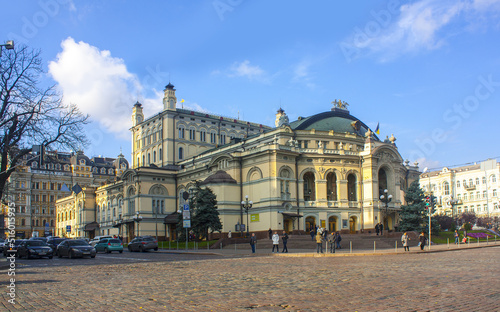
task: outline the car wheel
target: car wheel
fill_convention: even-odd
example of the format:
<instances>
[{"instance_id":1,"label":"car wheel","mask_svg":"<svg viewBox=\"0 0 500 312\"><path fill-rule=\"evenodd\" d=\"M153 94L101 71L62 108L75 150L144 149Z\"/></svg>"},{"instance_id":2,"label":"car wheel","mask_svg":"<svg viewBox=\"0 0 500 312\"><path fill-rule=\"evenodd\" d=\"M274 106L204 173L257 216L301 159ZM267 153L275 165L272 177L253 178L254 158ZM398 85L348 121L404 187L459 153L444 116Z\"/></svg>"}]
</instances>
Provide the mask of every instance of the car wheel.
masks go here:
<instances>
[{"instance_id":1,"label":"car wheel","mask_svg":"<svg viewBox=\"0 0 500 312\"><path fill-rule=\"evenodd\" d=\"M73 259L74 258L74 254L72 250L71 250L68 255L69 260L70 259Z\"/></svg>"},{"instance_id":2,"label":"car wheel","mask_svg":"<svg viewBox=\"0 0 500 312\"><path fill-rule=\"evenodd\" d=\"M158 247L157 247L153 249L155 250L153 251L158 251Z\"/></svg>"},{"instance_id":3,"label":"car wheel","mask_svg":"<svg viewBox=\"0 0 500 312\"><path fill-rule=\"evenodd\" d=\"M111 251L107 248L105 248L104 251L106 253L111 253Z\"/></svg>"},{"instance_id":4,"label":"car wheel","mask_svg":"<svg viewBox=\"0 0 500 312\"><path fill-rule=\"evenodd\" d=\"M139 252L145 252L144 248L141 246L139 248Z\"/></svg>"},{"instance_id":5,"label":"car wheel","mask_svg":"<svg viewBox=\"0 0 500 312\"><path fill-rule=\"evenodd\" d=\"M123 251L124 250L120 250L119 253L122 253Z\"/></svg>"},{"instance_id":6,"label":"car wheel","mask_svg":"<svg viewBox=\"0 0 500 312\"><path fill-rule=\"evenodd\" d=\"M60 252L58 250L57 253L58 258L62 258L62 256Z\"/></svg>"},{"instance_id":7,"label":"car wheel","mask_svg":"<svg viewBox=\"0 0 500 312\"><path fill-rule=\"evenodd\" d=\"M50 259L51 259L54 257L52 256L47 257Z\"/></svg>"},{"instance_id":8,"label":"car wheel","mask_svg":"<svg viewBox=\"0 0 500 312\"><path fill-rule=\"evenodd\" d=\"M26 259L31 259L31 257L29 253L30 252L26 253L26 256L25 254ZM22 257L20 256L19 256L20 258Z\"/></svg>"},{"instance_id":9,"label":"car wheel","mask_svg":"<svg viewBox=\"0 0 500 312\"><path fill-rule=\"evenodd\" d=\"M132 252L132 248L129 246L128 248L129 252Z\"/></svg>"},{"instance_id":10,"label":"car wheel","mask_svg":"<svg viewBox=\"0 0 500 312\"><path fill-rule=\"evenodd\" d=\"M91 255L91 258L95 258L96 256L95 255Z\"/></svg>"}]
</instances>

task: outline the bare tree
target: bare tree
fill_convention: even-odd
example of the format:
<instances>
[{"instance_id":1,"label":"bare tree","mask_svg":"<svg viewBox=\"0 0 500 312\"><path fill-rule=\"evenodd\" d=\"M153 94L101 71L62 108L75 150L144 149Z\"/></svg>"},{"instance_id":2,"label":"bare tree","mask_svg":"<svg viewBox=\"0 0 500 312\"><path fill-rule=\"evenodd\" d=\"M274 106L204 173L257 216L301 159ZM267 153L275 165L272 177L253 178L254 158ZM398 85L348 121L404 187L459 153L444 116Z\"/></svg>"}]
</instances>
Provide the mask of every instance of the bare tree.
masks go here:
<instances>
[{"instance_id":1,"label":"bare tree","mask_svg":"<svg viewBox=\"0 0 500 312\"><path fill-rule=\"evenodd\" d=\"M31 49L26 46L21 46L3 53L0 62L0 195L3 199L6 184L9 177L25 155L30 154L32 145L42 145L50 149L81 149L89 143L83 131L83 126L88 123L89 116L81 113L75 104L68 105L64 104L54 85L50 86L43 86L42 78L45 74L39 51Z\"/></svg>"}]
</instances>

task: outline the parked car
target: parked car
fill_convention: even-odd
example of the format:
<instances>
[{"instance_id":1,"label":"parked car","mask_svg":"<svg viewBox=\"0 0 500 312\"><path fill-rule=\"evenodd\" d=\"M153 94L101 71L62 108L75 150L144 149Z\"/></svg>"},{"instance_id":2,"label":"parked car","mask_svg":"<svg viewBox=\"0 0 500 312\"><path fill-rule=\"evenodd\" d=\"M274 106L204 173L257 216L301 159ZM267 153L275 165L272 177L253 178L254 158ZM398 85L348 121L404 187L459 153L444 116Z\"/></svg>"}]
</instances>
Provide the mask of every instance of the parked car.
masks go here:
<instances>
[{"instance_id":1,"label":"parked car","mask_svg":"<svg viewBox=\"0 0 500 312\"><path fill-rule=\"evenodd\" d=\"M60 258L66 256L71 259L71 258L89 256L94 259L96 255L96 249L90 245L84 240L74 240L66 239L57 246L56 254Z\"/></svg>"},{"instance_id":2,"label":"parked car","mask_svg":"<svg viewBox=\"0 0 500 312\"><path fill-rule=\"evenodd\" d=\"M5 239L1 238L0 239L0 249L4 249L3 248L5 242Z\"/></svg>"},{"instance_id":3,"label":"parked car","mask_svg":"<svg viewBox=\"0 0 500 312\"><path fill-rule=\"evenodd\" d=\"M101 239L106 238L114 238L110 235L106 235L104 236L96 236L92 239L89 242L89 243L91 246L95 246L95 244L97 244Z\"/></svg>"},{"instance_id":4,"label":"parked car","mask_svg":"<svg viewBox=\"0 0 500 312\"><path fill-rule=\"evenodd\" d=\"M24 239L18 239L13 242L12 247L11 244L8 239L5 241L3 249L3 255L7 257L13 253L17 255L17 249L22 242L27 240Z\"/></svg>"},{"instance_id":5,"label":"parked car","mask_svg":"<svg viewBox=\"0 0 500 312\"><path fill-rule=\"evenodd\" d=\"M107 253L111 253L113 251L117 251L120 253L124 252L123 251L123 244L121 240L116 238L102 238L98 243L93 246L96 250L96 252L103 251Z\"/></svg>"},{"instance_id":6,"label":"parked car","mask_svg":"<svg viewBox=\"0 0 500 312\"><path fill-rule=\"evenodd\" d=\"M65 240L65 238L55 237L49 237L47 241L47 243L53 250L54 252L54 254L57 249L57 247L61 242Z\"/></svg>"},{"instance_id":7,"label":"parked car","mask_svg":"<svg viewBox=\"0 0 500 312\"><path fill-rule=\"evenodd\" d=\"M19 258L26 257L28 260L32 257L39 257L37 258L47 257L52 260L53 256L53 249L47 244L40 240L27 240L22 242L19 246L17 250L17 255Z\"/></svg>"},{"instance_id":8,"label":"parked car","mask_svg":"<svg viewBox=\"0 0 500 312\"><path fill-rule=\"evenodd\" d=\"M141 236L134 238L128 245L128 250L131 251L140 251L144 252L152 249L156 251L158 250L158 244L157 240L153 237L149 236Z\"/></svg>"}]
</instances>

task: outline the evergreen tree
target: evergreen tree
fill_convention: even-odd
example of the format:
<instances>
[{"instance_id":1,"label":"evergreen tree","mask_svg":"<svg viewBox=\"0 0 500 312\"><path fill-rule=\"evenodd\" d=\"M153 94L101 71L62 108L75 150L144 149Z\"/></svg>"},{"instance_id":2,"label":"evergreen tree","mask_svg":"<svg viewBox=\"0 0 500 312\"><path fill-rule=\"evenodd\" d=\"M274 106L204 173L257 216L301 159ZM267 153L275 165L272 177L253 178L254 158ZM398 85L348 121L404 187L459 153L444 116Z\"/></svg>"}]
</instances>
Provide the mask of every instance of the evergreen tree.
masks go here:
<instances>
[{"instance_id":1,"label":"evergreen tree","mask_svg":"<svg viewBox=\"0 0 500 312\"><path fill-rule=\"evenodd\" d=\"M428 233L428 217L429 209L427 209L424 201L425 197L423 190L420 187L418 181L414 181L410 186L405 195L405 199L408 204L401 207L400 218L400 231L415 231ZM440 227L437 219L433 217L431 218L432 232L433 235L438 235Z\"/></svg>"},{"instance_id":2,"label":"evergreen tree","mask_svg":"<svg viewBox=\"0 0 500 312\"><path fill-rule=\"evenodd\" d=\"M190 199L192 212L192 230L196 237L200 237L208 239L208 234L213 232L222 230L222 224L219 217L219 213L217 209L217 203L216 196L209 187L201 188L197 180L194 192L194 197Z\"/></svg>"}]
</instances>

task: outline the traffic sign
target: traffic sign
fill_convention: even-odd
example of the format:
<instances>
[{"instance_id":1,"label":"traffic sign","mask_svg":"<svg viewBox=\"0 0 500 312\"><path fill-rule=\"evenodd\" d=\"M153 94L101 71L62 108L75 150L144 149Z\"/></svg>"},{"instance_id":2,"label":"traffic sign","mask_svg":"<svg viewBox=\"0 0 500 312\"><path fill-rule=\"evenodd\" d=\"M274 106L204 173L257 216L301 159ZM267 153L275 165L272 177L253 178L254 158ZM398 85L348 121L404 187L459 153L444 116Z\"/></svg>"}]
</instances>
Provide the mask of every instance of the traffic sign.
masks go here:
<instances>
[{"instance_id":1,"label":"traffic sign","mask_svg":"<svg viewBox=\"0 0 500 312\"><path fill-rule=\"evenodd\" d=\"M183 220L183 227L186 228L190 228L191 226L191 220Z\"/></svg>"},{"instance_id":2,"label":"traffic sign","mask_svg":"<svg viewBox=\"0 0 500 312\"><path fill-rule=\"evenodd\" d=\"M191 215L189 210L184 210L183 213L183 219L186 220L190 219L190 217Z\"/></svg>"},{"instance_id":3,"label":"traffic sign","mask_svg":"<svg viewBox=\"0 0 500 312\"><path fill-rule=\"evenodd\" d=\"M66 232L69 233L71 232L71 225L67 225L66 228Z\"/></svg>"},{"instance_id":4,"label":"traffic sign","mask_svg":"<svg viewBox=\"0 0 500 312\"><path fill-rule=\"evenodd\" d=\"M183 207L184 212L185 211L189 211L190 209L189 204L184 204Z\"/></svg>"}]
</instances>

